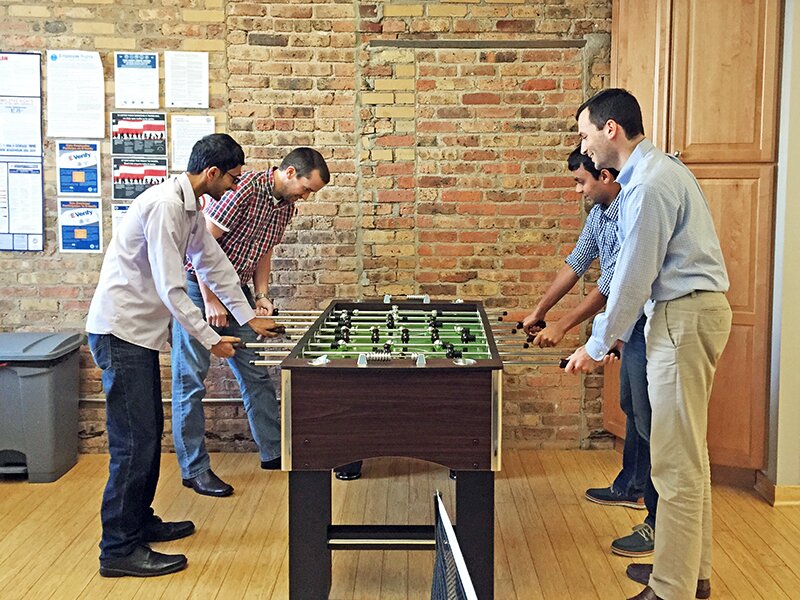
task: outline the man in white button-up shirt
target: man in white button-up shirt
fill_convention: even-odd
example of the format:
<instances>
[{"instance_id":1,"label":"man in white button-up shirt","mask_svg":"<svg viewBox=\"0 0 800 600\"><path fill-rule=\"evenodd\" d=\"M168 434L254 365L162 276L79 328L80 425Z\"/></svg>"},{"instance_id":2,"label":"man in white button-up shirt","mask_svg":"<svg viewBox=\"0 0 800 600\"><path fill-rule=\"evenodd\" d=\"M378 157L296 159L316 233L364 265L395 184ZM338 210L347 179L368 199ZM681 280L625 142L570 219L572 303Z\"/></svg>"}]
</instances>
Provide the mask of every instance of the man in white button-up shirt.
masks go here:
<instances>
[{"instance_id":1,"label":"man in white button-up shirt","mask_svg":"<svg viewBox=\"0 0 800 600\"><path fill-rule=\"evenodd\" d=\"M198 140L192 151L187 172L145 191L133 202L109 246L87 319L88 340L95 361L101 369L106 405L110 460L109 477L101 508L102 533L100 563L101 576L158 576L184 569L187 563L185 555L168 555L152 551L147 544L183 538L195 530L191 521L164 523L155 515L151 506L159 476L160 442L164 426L158 351L168 349L169 325L173 317L211 352L220 357L232 357L237 338L220 336L203 319L202 313L190 300L185 289L184 256L190 257L197 274L222 301L240 324L248 323L259 335L273 336L274 321L258 318L246 299L233 266L205 226L199 198L205 194L217 199L234 186L245 160L241 147L228 134L213 134Z\"/></svg>"}]
</instances>

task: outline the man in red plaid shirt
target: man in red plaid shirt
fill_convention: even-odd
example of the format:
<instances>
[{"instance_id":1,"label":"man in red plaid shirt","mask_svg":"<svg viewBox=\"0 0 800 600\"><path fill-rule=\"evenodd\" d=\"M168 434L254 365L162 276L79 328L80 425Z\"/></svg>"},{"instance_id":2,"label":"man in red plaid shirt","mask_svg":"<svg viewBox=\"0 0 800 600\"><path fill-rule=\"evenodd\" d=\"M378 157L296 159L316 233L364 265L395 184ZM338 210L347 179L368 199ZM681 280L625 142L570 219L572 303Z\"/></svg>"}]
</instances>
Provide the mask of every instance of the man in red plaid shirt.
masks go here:
<instances>
[{"instance_id":1,"label":"man in red plaid shirt","mask_svg":"<svg viewBox=\"0 0 800 600\"><path fill-rule=\"evenodd\" d=\"M271 257L295 211L294 203L320 190L330 181L329 169L321 154L314 149L301 147L290 152L276 169L243 172L240 176L226 173L235 186L219 200L209 202L204 209L206 225L234 266L245 294L258 315L272 315L274 307L268 296ZM210 458L204 443L205 426L202 402L206 392L204 381L210 365L210 353L184 330L177 321L173 321L172 362L172 424L174 443L184 485L203 495L229 496L234 489L214 474L210 466ZM249 363L258 358L254 350L241 347L228 362L239 384L253 437L259 448L262 469L280 469L280 442L279 405L274 387L267 371ZM193 302L202 310L207 321L219 334L240 337L243 343L257 341L248 327L240 327L217 297L195 275L192 265L186 262L187 292Z\"/></svg>"}]
</instances>

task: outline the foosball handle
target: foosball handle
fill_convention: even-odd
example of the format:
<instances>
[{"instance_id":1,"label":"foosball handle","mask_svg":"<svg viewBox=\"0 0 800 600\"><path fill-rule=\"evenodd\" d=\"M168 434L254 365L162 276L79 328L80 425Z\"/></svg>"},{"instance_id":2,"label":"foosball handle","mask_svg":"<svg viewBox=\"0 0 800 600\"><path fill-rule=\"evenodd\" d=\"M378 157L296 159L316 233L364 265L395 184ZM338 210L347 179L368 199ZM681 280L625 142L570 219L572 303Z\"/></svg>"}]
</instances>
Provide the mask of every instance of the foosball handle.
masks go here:
<instances>
[{"instance_id":1,"label":"foosball handle","mask_svg":"<svg viewBox=\"0 0 800 600\"><path fill-rule=\"evenodd\" d=\"M568 365L569 361L569 357L565 358L561 358L559 364L559 368L564 369ZM621 354L617 348L613 348L606 354L614 356L619 359Z\"/></svg>"}]
</instances>

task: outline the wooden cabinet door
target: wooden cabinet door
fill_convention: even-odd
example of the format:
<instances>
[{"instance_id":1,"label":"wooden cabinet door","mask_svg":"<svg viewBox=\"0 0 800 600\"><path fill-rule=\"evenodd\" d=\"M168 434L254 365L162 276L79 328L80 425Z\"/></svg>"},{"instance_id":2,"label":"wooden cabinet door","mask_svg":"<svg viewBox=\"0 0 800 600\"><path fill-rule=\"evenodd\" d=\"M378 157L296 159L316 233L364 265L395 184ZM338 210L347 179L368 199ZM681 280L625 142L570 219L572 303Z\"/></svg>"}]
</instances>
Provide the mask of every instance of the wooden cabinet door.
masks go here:
<instances>
[{"instance_id":1,"label":"wooden cabinet door","mask_svg":"<svg viewBox=\"0 0 800 600\"><path fill-rule=\"evenodd\" d=\"M670 0L614 0L612 7L612 62L611 72L612 86L624 88L631 92L639 101L642 111L645 134L659 148L666 149L668 84L670 61Z\"/></svg>"},{"instance_id":2,"label":"wooden cabinet door","mask_svg":"<svg viewBox=\"0 0 800 600\"><path fill-rule=\"evenodd\" d=\"M603 412L603 426L605 430L611 432L616 436L624 439L626 434L626 416L620 407L619 395L620 387L620 379L619 372L621 363L617 362L604 367L603 380L604 385L603 390L602 408Z\"/></svg>"},{"instance_id":3,"label":"wooden cabinet door","mask_svg":"<svg viewBox=\"0 0 800 600\"><path fill-rule=\"evenodd\" d=\"M670 76L670 110L668 152L679 152L684 163L772 162L776 156L776 120L779 67L778 53L780 41L780 0L672 0L672 62Z\"/></svg>"},{"instance_id":4,"label":"wooden cabinet door","mask_svg":"<svg viewBox=\"0 0 800 600\"><path fill-rule=\"evenodd\" d=\"M730 337L717 369L709 410L708 443L711 462L715 464L757 469L764 467L765 439L768 399L768 375L770 348L770 313L773 231L773 196L775 169L772 165L713 165L691 166L709 203L725 259L731 285L727 296L733 311L733 323Z\"/></svg>"}]
</instances>

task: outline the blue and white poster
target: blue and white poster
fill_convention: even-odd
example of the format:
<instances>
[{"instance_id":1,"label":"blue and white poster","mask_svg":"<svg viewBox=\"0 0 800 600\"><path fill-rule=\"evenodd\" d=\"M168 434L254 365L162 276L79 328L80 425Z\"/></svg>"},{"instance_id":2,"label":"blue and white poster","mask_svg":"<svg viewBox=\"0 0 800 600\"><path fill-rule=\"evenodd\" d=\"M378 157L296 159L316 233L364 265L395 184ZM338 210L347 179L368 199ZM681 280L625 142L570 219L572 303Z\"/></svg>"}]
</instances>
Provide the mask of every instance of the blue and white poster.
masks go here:
<instances>
[{"instance_id":1,"label":"blue and white poster","mask_svg":"<svg viewBox=\"0 0 800 600\"><path fill-rule=\"evenodd\" d=\"M102 253L102 218L101 199L59 199L59 247L61 252Z\"/></svg>"},{"instance_id":2,"label":"blue and white poster","mask_svg":"<svg viewBox=\"0 0 800 600\"><path fill-rule=\"evenodd\" d=\"M100 142L90 141L58 141L57 146L57 167L58 195L80 195L99 196L101 192L100 187Z\"/></svg>"},{"instance_id":3,"label":"blue and white poster","mask_svg":"<svg viewBox=\"0 0 800 600\"><path fill-rule=\"evenodd\" d=\"M115 76L115 107L120 108L150 109L159 107L159 77L158 54L142 52L115 52L114 56Z\"/></svg>"}]
</instances>

